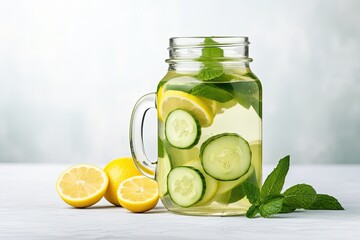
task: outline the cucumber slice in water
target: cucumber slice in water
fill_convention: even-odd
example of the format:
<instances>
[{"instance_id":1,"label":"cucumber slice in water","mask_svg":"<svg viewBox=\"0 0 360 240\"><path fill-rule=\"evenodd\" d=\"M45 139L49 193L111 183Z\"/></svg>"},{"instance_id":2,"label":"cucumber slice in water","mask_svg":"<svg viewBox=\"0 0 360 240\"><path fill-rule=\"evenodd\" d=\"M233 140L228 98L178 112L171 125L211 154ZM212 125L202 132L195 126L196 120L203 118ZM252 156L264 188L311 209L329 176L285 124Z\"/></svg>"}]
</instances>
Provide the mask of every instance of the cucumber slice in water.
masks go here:
<instances>
[{"instance_id":1,"label":"cucumber slice in water","mask_svg":"<svg viewBox=\"0 0 360 240\"><path fill-rule=\"evenodd\" d=\"M212 137L205 141L202 145L200 151L200 156L202 163L203 168L207 174L218 180L223 181L229 181L238 179L246 173L249 169L251 165L251 151L248 142L242 137L235 133L224 133Z\"/></svg>"},{"instance_id":2,"label":"cucumber slice in water","mask_svg":"<svg viewBox=\"0 0 360 240\"><path fill-rule=\"evenodd\" d=\"M184 110L180 109L176 109L169 114L166 120L165 125L165 133L167 141L173 146L177 148L183 149L187 149L193 147L198 143L201 133L201 128L199 122L188 112Z\"/></svg>"},{"instance_id":3,"label":"cucumber slice in water","mask_svg":"<svg viewBox=\"0 0 360 240\"><path fill-rule=\"evenodd\" d=\"M195 206L199 206L207 203L212 199L217 192L218 188L218 181L206 174L202 167L201 163L199 159L195 159L195 160L189 162L184 165L186 166L190 166L195 168L200 171L203 175L205 179L206 185L206 190L202 200L195 204Z\"/></svg>"},{"instance_id":4,"label":"cucumber slice in water","mask_svg":"<svg viewBox=\"0 0 360 240\"><path fill-rule=\"evenodd\" d=\"M246 192L244 188L244 184L245 182L249 182L257 184L255 168L252 165L249 170L246 174L236 181L221 182L220 181L218 190L214 198L214 201L216 201L222 204L230 204L238 201L247 199L246 196ZM234 184L237 183L237 185Z\"/></svg>"},{"instance_id":5,"label":"cucumber slice in water","mask_svg":"<svg viewBox=\"0 0 360 240\"><path fill-rule=\"evenodd\" d=\"M192 167L186 166L183 166L174 168L169 172L167 180L168 186L168 190L171 200L176 204L182 207L189 207L195 204L200 201L203 197L205 193L206 188L206 184L205 179L202 173L198 170Z\"/></svg>"},{"instance_id":6,"label":"cucumber slice in water","mask_svg":"<svg viewBox=\"0 0 360 240\"><path fill-rule=\"evenodd\" d=\"M193 159L198 157L200 153L200 149L197 147L193 147L189 149L179 149L172 146L169 143L165 142L166 150L170 158L172 165L172 167L175 167L182 166L189 162L189 160Z\"/></svg>"},{"instance_id":7,"label":"cucumber slice in water","mask_svg":"<svg viewBox=\"0 0 360 240\"><path fill-rule=\"evenodd\" d=\"M238 179L233 181L220 181L218 186L218 190L216 194L222 194L231 190L243 183L243 182L249 178L254 171L254 167L251 165L248 171L242 176Z\"/></svg>"},{"instance_id":8,"label":"cucumber slice in water","mask_svg":"<svg viewBox=\"0 0 360 240\"><path fill-rule=\"evenodd\" d=\"M155 178L158 183L159 189L159 196L162 197L167 194L168 190L167 189L167 176L171 169L171 162L167 153L165 153L163 158L159 158L157 165L156 172L156 176Z\"/></svg>"}]
</instances>

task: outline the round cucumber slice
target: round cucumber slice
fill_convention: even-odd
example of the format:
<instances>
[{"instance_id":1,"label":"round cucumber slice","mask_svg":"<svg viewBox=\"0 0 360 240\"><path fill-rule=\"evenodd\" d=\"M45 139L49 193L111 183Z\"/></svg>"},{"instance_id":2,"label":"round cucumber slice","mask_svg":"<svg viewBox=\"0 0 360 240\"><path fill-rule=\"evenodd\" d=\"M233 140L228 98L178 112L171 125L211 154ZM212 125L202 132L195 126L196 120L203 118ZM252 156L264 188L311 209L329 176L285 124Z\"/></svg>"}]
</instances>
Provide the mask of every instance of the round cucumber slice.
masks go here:
<instances>
[{"instance_id":1,"label":"round cucumber slice","mask_svg":"<svg viewBox=\"0 0 360 240\"><path fill-rule=\"evenodd\" d=\"M206 184L205 179L202 173L198 170L192 167L186 166L183 166L174 168L169 172L167 180L169 196L174 203L182 207L189 207L195 204L200 201L203 197L205 193L206 188Z\"/></svg>"},{"instance_id":2,"label":"round cucumber slice","mask_svg":"<svg viewBox=\"0 0 360 240\"><path fill-rule=\"evenodd\" d=\"M180 109L176 109L169 114L166 120L165 125L165 133L167 141L173 146L177 148L183 149L187 149L193 147L198 143L201 133L201 128L199 122L188 112L184 110Z\"/></svg>"},{"instance_id":3,"label":"round cucumber slice","mask_svg":"<svg viewBox=\"0 0 360 240\"><path fill-rule=\"evenodd\" d=\"M220 181L218 187L217 193L215 194L222 194L231 190L241 184L253 174L254 170L254 168L251 164L251 166L247 172L247 173L242 176L238 179L233 181Z\"/></svg>"},{"instance_id":4,"label":"round cucumber slice","mask_svg":"<svg viewBox=\"0 0 360 240\"><path fill-rule=\"evenodd\" d=\"M251 165L251 151L248 142L242 137L235 133L224 133L212 137L205 141L202 145L200 151L200 156L202 163L203 168L207 174L218 180L223 181L228 181L235 180L239 178L245 174L249 169Z\"/></svg>"},{"instance_id":5,"label":"round cucumber slice","mask_svg":"<svg viewBox=\"0 0 360 240\"><path fill-rule=\"evenodd\" d=\"M247 202L246 193L244 187L244 183L246 182L250 182L256 184L257 184L255 168L251 166L248 172L243 176L239 179L235 181L220 182L219 185L219 189L216 194L213 200L222 204L229 204L240 201L244 202L245 199ZM238 184L234 186L235 182L238 182Z\"/></svg>"},{"instance_id":6,"label":"round cucumber slice","mask_svg":"<svg viewBox=\"0 0 360 240\"><path fill-rule=\"evenodd\" d=\"M185 165L191 159L197 158L198 157L200 153L200 149L197 147L193 147L189 149L179 149L172 146L166 141L165 144L166 150L171 160L172 166L172 167L176 167Z\"/></svg>"},{"instance_id":7,"label":"round cucumber slice","mask_svg":"<svg viewBox=\"0 0 360 240\"><path fill-rule=\"evenodd\" d=\"M186 166L190 166L195 168L200 171L203 175L205 179L206 185L206 190L202 200L195 204L195 206L199 206L207 203L213 198L216 193L218 189L218 181L206 174L202 167L201 163L199 159L195 159L195 160L189 162L184 165Z\"/></svg>"}]
</instances>

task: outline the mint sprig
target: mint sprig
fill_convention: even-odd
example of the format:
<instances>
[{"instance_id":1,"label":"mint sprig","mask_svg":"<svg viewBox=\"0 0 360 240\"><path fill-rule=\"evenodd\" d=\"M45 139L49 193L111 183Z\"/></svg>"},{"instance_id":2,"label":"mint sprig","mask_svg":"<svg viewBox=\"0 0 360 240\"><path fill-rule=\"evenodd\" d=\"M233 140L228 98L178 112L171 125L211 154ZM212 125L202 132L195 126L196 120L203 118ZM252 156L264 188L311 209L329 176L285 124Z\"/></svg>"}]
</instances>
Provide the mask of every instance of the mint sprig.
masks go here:
<instances>
[{"instance_id":1,"label":"mint sprig","mask_svg":"<svg viewBox=\"0 0 360 240\"><path fill-rule=\"evenodd\" d=\"M245 194L252 205L251 205L246 214L247 218L255 218L259 213L262 217L267 218L280 213L290 213L298 209L321 210L344 210L344 209L335 197L324 194L317 194L314 188L307 184L298 184L291 187L282 193L281 193L290 164L290 156L287 156L281 159L276 167L269 175L266 179L261 189L251 181L245 181L243 188Z\"/></svg>"},{"instance_id":2,"label":"mint sprig","mask_svg":"<svg viewBox=\"0 0 360 240\"><path fill-rule=\"evenodd\" d=\"M224 57L224 53L222 48L216 47L218 43L211 38L207 37L204 41L202 50L202 54L200 58L197 60L203 63L203 67L201 70L196 76L199 80L209 81L217 78L224 74L224 69L222 65L219 61L218 59Z\"/></svg>"}]
</instances>

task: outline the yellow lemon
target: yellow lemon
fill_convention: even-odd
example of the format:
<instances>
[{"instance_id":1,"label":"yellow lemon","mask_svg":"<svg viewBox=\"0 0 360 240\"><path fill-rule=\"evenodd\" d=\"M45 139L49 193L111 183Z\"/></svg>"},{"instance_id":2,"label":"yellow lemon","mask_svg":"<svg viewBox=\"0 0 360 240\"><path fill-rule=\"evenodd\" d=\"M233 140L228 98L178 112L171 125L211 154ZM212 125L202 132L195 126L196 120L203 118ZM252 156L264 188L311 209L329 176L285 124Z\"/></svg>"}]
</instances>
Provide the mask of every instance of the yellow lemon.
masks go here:
<instances>
[{"instance_id":1,"label":"yellow lemon","mask_svg":"<svg viewBox=\"0 0 360 240\"><path fill-rule=\"evenodd\" d=\"M62 199L67 203L72 206L80 208L87 207L92 205L98 202L104 195L108 185L108 178L105 172L101 168L91 165L84 164L80 164L72 167L64 171L59 177L56 185L57 191Z\"/></svg>"},{"instance_id":2,"label":"yellow lemon","mask_svg":"<svg viewBox=\"0 0 360 240\"><path fill-rule=\"evenodd\" d=\"M201 97L197 97L201 100L207 105L213 114L214 116L219 113L220 113L220 103L214 100L212 100L207 98Z\"/></svg>"},{"instance_id":3,"label":"yellow lemon","mask_svg":"<svg viewBox=\"0 0 360 240\"><path fill-rule=\"evenodd\" d=\"M119 187L117 193L118 200L121 205L125 208L133 212L144 212L150 210L156 206L158 202L159 197L158 186L157 182L144 176L137 176L126 179L122 182Z\"/></svg>"},{"instance_id":4,"label":"yellow lemon","mask_svg":"<svg viewBox=\"0 0 360 240\"><path fill-rule=\"evenodd\" d=\"M111 203L117 206L121 206L119 202L118 201L116 192L121 182L131 177L136 176L142 175L135 165L131 157L124 157L126 158L122 158L116 159L110 162L105 166L104 170L109 178L109 182L108 187L105 194L105 198Z\"/></svg>"},{"instance_id":5,"label":"yellow lemon","mask_svg":"<svg viewBox=\"0 0 360 240\"><path fill-rule=\"evenodd\" d=\"M161 97L158 102L158 111L159 119L162 121L166 120L167 115L172 111L176 109L180 108L189 112L193 114L199 122L202 127L207 127L211 125L213 121L214 115L212 111L200 98L187 93L180 91L172 90L168 90L161 94Z\"/></svg>"}]
</instances>

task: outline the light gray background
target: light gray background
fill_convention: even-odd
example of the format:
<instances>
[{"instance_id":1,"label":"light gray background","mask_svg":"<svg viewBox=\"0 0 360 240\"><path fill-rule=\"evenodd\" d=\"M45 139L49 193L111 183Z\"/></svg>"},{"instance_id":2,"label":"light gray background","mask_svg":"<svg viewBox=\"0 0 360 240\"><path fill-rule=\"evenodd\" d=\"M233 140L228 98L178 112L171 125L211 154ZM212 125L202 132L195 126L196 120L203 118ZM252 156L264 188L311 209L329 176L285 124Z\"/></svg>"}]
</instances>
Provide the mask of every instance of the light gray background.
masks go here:
<instances>
[{"instance_id":1,"label":"light gray background","mask_svg":"<svg viewBox=\"0 0 360 240\"><path fill-rule=\"evenodd\" d=\"M167 56L168 38L174 36L211 35L243 35L251 37L250 53L253 58L252 69L262 81L264 92L264 162L275 162L284 155L290 154L294 163L359 163L360 102L360 1L248 1L230 0L196 1L192 0L172 1L129 0L125 1L28 1L0 0L0 162L107 162L116 157L129 155L128 126L132 107L141 95L155 90L157 83L168 70L164 60ZM147 148L151 156L155 155L155 130L147 132ZM155 119L153 111L147 126L155 126Z\"/></svg>"}]
</instances>

